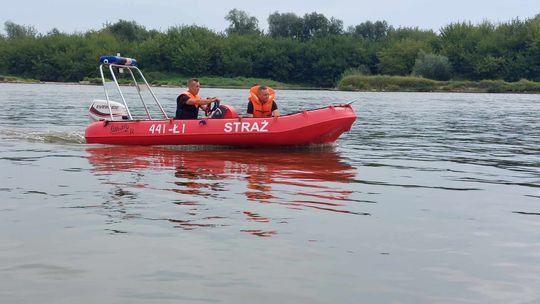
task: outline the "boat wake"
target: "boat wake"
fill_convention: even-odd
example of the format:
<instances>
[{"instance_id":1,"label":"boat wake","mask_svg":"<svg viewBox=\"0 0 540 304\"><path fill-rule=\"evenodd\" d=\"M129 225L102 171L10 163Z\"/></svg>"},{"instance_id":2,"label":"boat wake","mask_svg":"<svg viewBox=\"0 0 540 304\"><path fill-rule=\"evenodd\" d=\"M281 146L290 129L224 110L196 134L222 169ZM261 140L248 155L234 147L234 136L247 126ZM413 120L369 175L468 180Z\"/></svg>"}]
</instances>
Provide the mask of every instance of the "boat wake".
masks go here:
<instances>
[{"instance_id":1,"label":"boat wake","mask_svg":"<svg viewBox=\"0 0 540 304\"><path fill-rule=\"evenodd\" d=\"M84 132L83 130L77 131L73 131L65 132L61 131L41 130L40 131L25 129L21 129L0 129L0 138L7 140L14 141L21 141L44 143L53 143L76 144L85 144Z\"/></svg>"}]
</instances>

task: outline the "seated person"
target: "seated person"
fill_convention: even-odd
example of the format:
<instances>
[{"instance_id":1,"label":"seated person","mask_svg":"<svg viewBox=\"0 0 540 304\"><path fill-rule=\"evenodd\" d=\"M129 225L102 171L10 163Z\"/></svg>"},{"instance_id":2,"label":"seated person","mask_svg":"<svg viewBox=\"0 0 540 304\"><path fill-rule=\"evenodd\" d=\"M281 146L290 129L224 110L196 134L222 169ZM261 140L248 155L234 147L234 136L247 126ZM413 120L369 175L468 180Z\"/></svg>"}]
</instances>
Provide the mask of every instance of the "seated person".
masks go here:
<instances>
[{"instance_id":1,"label":"seated person","mask_svg":"<svg viewBox=\"0 0 540 304\"><path fill-rule=\"evenodd\" d=\"M180 94L176 99L177 103L177 107L176 112L175 119L197 119L198 115L199 107L205 107L209 104L218 100L217 98L213 97L209 97L205 99L201 99L200 95L197 95L200 89L200 84L198 80L194 78L187 81L187 86L188 90Z\"/></svg>"},{"instance_id":2,"label":"seated person","mask_svg":"<svg viewBox=\"0 0 540 304\"><path fill-rule=\"evenodd\" d=\"M280 115L276 102L274 100L275 96L275 92L272 88L264 86L260 86L256 85L250 89L250 94L249 101L247 109L247 117L253 117L257 118L274 116L275 117L279 117Z\"/></svg>"}]
</instances>

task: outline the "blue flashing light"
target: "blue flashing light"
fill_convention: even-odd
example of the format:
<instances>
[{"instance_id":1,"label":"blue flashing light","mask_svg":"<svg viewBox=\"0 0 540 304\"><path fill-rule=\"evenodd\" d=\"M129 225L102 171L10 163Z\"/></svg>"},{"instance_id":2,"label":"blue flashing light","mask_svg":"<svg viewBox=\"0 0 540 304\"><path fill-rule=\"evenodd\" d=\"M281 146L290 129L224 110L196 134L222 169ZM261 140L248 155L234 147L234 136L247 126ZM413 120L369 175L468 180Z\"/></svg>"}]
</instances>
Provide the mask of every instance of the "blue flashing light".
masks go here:
<instances>
[{"instance_id":1,"label":"blue flashing light","mask_svg":"<svg viewBox=\"0 0 540 304\"><path fill-rule=\"evenodd\" d=\"M99 61L103 64L116 64L128 66L135 66L139 63L136 59L118 56L106 55L108 56L101 56Z\"/></svg>"}]
</instances>

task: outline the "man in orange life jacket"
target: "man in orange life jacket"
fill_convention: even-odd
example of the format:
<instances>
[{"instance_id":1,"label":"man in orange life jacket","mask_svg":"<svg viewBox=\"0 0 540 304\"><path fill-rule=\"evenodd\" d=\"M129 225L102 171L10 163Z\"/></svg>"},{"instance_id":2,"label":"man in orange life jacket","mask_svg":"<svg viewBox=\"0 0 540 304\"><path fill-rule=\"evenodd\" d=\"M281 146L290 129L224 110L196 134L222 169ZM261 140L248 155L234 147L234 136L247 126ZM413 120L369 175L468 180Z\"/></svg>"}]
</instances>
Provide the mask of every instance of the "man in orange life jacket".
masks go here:
<instances>
[{"instance_id":1,"label":"man in orange life jacket","mask_svg":"<svg viewBox=\"0 0 540 304\"><path fill-rule=\"evenodd\" d=\"M198 115L199 107L205 107L209 104L218 100L217 98L213 97L209 97L205 99L201 99L200 95L197 95L200 89L200 84L198 80L194 78L187 81L188 90L180 94L176 99L177 103L177 107L176 112L175 119L197 119Z\"/></svg>"},{"instance_id":2,"label":"man in orange life jacket","mask_svg":"<svg viewBox=\"0 0 540 304\"><path fill-rule=\"evenodd\" d=\"M249 101L247 109L247 117L253 117L257 118L264 117L279 117L280 115L276 102L274 100L275 96L275 92L272 88L264 86L260 86L256 85L250 89L250 94Z\"/></svg>"}]
</instances>

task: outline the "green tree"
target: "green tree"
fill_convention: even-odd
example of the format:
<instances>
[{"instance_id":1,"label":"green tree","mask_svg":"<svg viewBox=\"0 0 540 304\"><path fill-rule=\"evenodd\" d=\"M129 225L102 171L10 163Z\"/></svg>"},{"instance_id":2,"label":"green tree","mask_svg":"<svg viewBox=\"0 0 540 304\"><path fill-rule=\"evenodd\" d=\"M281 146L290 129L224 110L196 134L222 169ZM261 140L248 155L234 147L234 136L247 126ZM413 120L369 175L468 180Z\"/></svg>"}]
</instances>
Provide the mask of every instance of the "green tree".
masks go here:
<instances>
[{"instance_id":1,"label":"green tree","mask_svg":"<svg viewBox=\"0 0 540 304\"><path fill-rule=\"evenodd\" d=\"M290 58L291 50L294 50L294 41L289 38L279 38L279 39L267 37L261 37L256 42L254 47L258 50L252 55L253 65L253 73L256 77L267 78L281 81L290 82L290 74L293 69L294 68Z\"/></svg>"},{"instance_id":2,"label":"green tree","mask_svg":"<svg viewBox=\"0 0 540 304\"><path fill-rule=\"evenodd\" d=\"M120 53L124 56L138 58L141 67L147 70L197 76L209 75L259 77L326 87L331 86L346 71L361 71L368 74L408 75L412 74L437 79L448 79L450 65L452 78L477 80L482 79L517 80L523 78L540 81L540 16L522 21L518 19L503 23L493 24L487 21L479 24L455 23L442 28L440 34L416 28L393 28L384 21L364 22L343 32L343 22L314 12L300 17L292 13L273 13L268 16L269 35L261 35L255 18L235 8L226 17L231 23L225 34L215 32L206 28L194 26L177 26L162 32L147 30L133 21L121 20L113 24L107 24L100 30L76 34L65 34L54 28L45 35L41 35L31 26L19 25L9 21L5 23L5 34L0 36L0 73L52 81L76 81L89 76L98 76L97 61L100 55Z\"/></svg>"},{"instance_id":3,"label":"green tree","mask_svg":"<svg viewBox=\"0 0 540 304\"><path fill-rule=\"evenodd\" d=\"M503 64L497 77L509 81L516 81L522 78L533 78L530 72L532 71L530 61L533 58L528 58L528 51L532 46L529 25L531 21L522 21L518 19L514 19L509 22L499 24L495 30L493 39L490 41L495 41L496 47L492 49L489 53L493 56L499 57L503 60Z\"/></svg>"},{"instance_id":4,"label":"green tree","mask_svg":"<svg viewBox=\"0 0 540 304\"><path fill-rule=\"evenodd\" d=\"M6 21L4 24L4 28L8 39L32 38L36 37L38 32L37 31L34 26L28 26L16 24L10 21Z\"/></svg>"},{"instance_id":5,"label":"green tree","mask_svg":"<svg viewBox=\"0 0 540 304\"><path fill-rule=\"evenodd\" d=\"M375 22L367 21L353 27L349 27L348 32L352 34L353 36L362 38L368 40L374 41L381 40L385 39L388 35L389 31L392 30L392 27L388 25L386 21L377 21Z\"/></svg>"},{"instance_id":6,"label":"green tree","mask_svg":"<svg viewBox=\"0 0 540 304\"><path fill-rule=\"evenodd\" d=\"M171 65L171 69L175 72L185 75L203 75L209 71L209 59L210 55L206 47L193 40L188 40L174 49L172 49L171 58L172 56Z\"/></svg>"},{"instance_id":7,"label":"green tree","mask_svg":"<svg viewBox=\"0 0 540 304\"><path fill-rule=\"evenodd\" d=\"M333 17L331 17L329 21L328 30L328 34L331 35L340 35L344 33L343 26L343 21L335 18Z\"/></svg>"},{"instance_id":8,"label":"green tree","mask_svg":"<svg viewBox=\"0 0 540 304\"><path fill-rule=\"evenodd\" d=\"M420 41L409 39L405 39L394 43L382 50L377 54L379 60L378 67L380 73L386 75L409 75L412 71L417 55L419 51L426 48L426 44Z\"/></svg>"},{"instance_id":9,"label":"green tree","mask_svg":"<svg viewBox=\"0 0 540 304\"><path fill-rule=\"evenodd\" d=\"M232 9L225 17L225 19L230 22L230 26L225 30L228 35L235 34L243 35L250 34L260 34L260 31L258 27L258 19L255 17L249 15L245 12L237 9Z\"/></svg>"},{"instance_id":10,"label":"green tree","mask_svg":"<svg viewBox=\"0 0 540 304\"><path fill-rule=\"evenodd\" d=\"M141 68L147 67L149 71L170 72L170 67L171 57L168 51L168 39L167 35L163 33L159 33L147 39L139 45L138 49L140 58L140 64Z\"/></svg>"},{"instance_id":11,"label":"green tree","mask_svg":"<svg viewBox=\"0 0 540 304\"><path fill-rule=\"evenodd\" d=\"M504 61L498 48L498 43L495 38L495 26L487 21L475 26L471 23L457 23L451 24L441 29L441 50L442 54L448 57L456 74L462 78L476 80L487 78L488 79L499 78L501 74Z\"/></svg>"},{"instance_id":12,"label":"green tree","mask_svg":"<svg viewBox=\"0 0 540 304\"><path fill-rule=\"evenodd\" d=\"M0 35L0 75L5 74L7 74L7 54L9 46L5 38L5 37Z\"/></svg>"},{"instance_id":13,"label":"green tree","mask_svg":"<svg viewBox=\"0 0 540 304\"><path fill-rule=\"evenodd\" d=\"M222 60L219 63L224 75L233 77L238 76L244 76L248 77L253 75L253 58L252 58L257 51L253 37L242 35L234 35L228 37L224 44Z\"/></svg>"},{"instance_id":14,"label":"green tree","mask_svg":"<svg viewBox=\"0 0 540 304\"><path fill-rule=\"evenodd\" d=\"M436 33L431 30L423 30L416 27L406 27L396 28L390 27L387 34L389 40L398 41L407 39L412 40L421 41L426 44L429 45L433 44L435 40L439 39Z\"/></svg>"},{"instance_id":15,"label":"green tree","mask_svg":"<svg viewBox=\"0 0 540 304\"><path fill-rule=\"evenodd\" d=\"M293 13L281 13L275 12L268 16L267 20L269 25L269 35L272 37L278 37L299 38L302 36L303 22L302 18Z\"/></svg>"},{"instance_id":16,"label":"green tree","mask_svg":"<svg viewBox=\"0 0 540 304\"><path fill-rule=\"evenodd\" d=\"M312 38L316 36L322 37L327 33L328 23L328 19L322 14L317 13L313 11L312 13L304 15L303 20L302 38L307 40Z\"/></svg>"},{"instance_id":17,"label":"green tree","mask_svg":"<svg viewBox=\"0 0 540 304\"><path fill-rule=\"evenodd\" d=\"M447 57L440 55L433 54L424 52L425 51L420 50L411 74L414 76L420 76L436 80L449 80L451 77L451 66L449 62Z\"/></svg>"},{"instance_id":18,"label":"green tree","mask_svg":"<svg viewBox=\"0 0 540 304\"><path fill-rule=\"evenodd\" d=\"M217 35L205 28L194 26L171 27L167 32L165 38L160 46L164 49L162 59L167 71L179 73L185 75L202 75L206 73L211 69L210 62L211 55L209 49Z\"/></svg>"},{"instance_id":19,"label":"green tree","mask_svg":"<svg viewBox=\"0 0 540 304\"><path fill-rule=\"evenodd\" d=\"M62 33L59 29L55 28L54 28L48 32L47 35L48 36L53 36L62 35Z\"/></svg>"},{"instance_id":20,"label":"green tree","mask_svg":"<svg viewBox=\"0 0 540 304\"><path fill-rule=\"evenodd\" d=\"M279 37L298 38L305 41L317 37L324 37L330 35L341 35L343 32L343 23L341 20L333 18L328 19L322 14L313 12L300 17L293 13L285 13L281 14L276 12L268 16L269 30L269 35L273 37Z\"/></svg>"},{"instance_id":21,"label":"green tree","mask_svg":"<svg viewBox=\"0 0 540 304\"><path fill-rule=\"evenodd\" d=\"M134 21L128 21L120 19L119 21L113 24L108 24L105 26L105 30L109 30L117 39L130 42L141 42L148 38L150 34L145 27L138 24Z\"/></svg>"},{"instance_id":22,"label":"green tree","mask_svg":"<svg viewBox=\"0 0 540 304\"><path fill-rule=\"evenodd\" d=\"M529 68L526 73L528 78L536 81L540 81L540 13L535 18L531 19L527 24L528 32L528 36L527 40L529 44L529 46L524 55L525 60Z\"/></svg>"},{"instance_id":23,"label":"green tree","mask_svg":"<svg viewBox=\"0 0 540 304\"><path fill-rule=\"evenodd\" d=\"M334 86L343 72L351 67L357 67L365 63L363 51L354 40L349 37L343 36L328 36L321 38L313 39L308 42L303 50L302 57L302 61L300 61L300 65L302 73L298 78L298 82L306 82L318 86L325 87Z\"/></svg>"}]
</instances>

